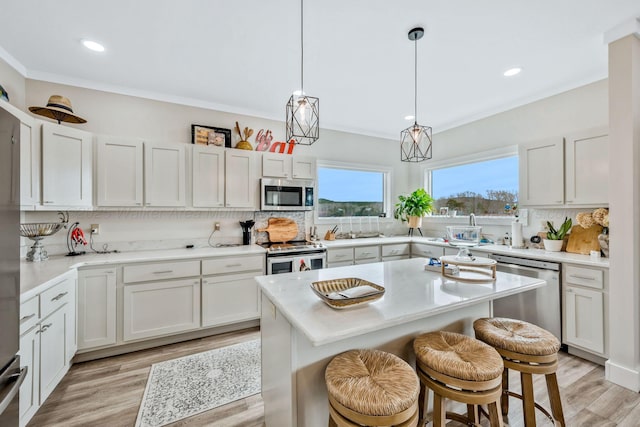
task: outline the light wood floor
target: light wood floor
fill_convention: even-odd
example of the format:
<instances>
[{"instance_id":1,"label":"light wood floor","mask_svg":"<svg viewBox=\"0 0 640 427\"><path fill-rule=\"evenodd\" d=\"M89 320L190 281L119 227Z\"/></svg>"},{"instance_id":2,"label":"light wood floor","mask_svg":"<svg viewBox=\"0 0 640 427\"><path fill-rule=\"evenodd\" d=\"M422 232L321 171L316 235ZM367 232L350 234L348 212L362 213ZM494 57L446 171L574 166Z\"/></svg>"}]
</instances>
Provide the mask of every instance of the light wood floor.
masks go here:
<instances>
[{"instance_id":1,"label":"light wood floor","mask_svg":"<svg viewBox=\"0 0 640 427\"><path fill-rule=\"evenodd\" d=\"M259 328L244 330L99 360L75 364L29 424L29 427L118 426L134 426L150 368L154 363L254 339L259 337ZM558 376L567 426L596 426L600 427L619 426L623 427L640 426L640 395L604 380L604 367L561 352ZM172 424L172 426L225 426L264 427L263 402L258 394ZM521 405L517 399L511 399L511 411L505 422L512 427L523 427ZM546 389L543 376L536 376L534 387L537 398L544 406L547 402ZM519 378L517 373L511 371L510 382L514 389L518 388ZM550 422L539 413L538 426L553 426ZM455 422L450 422L447 426L461 426Z\"/></svg>"}]
</instances>

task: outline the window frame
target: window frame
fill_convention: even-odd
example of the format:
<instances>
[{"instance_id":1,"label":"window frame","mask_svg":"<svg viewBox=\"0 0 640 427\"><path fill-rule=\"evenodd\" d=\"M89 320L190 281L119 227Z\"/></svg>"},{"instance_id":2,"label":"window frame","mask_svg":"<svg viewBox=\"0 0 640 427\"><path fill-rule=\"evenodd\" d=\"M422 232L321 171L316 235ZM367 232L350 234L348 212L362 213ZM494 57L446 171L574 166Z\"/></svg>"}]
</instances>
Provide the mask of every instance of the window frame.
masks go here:
<instances>
[{"instance_id":1,"label":"window frame","mask_svg":"<svg viewBox=\"0 0 640 427\"><path fill-rule=\"evenodd\" d=\"M436 169L440 169L493 160L508 157L519 156L518 145L508 146L441 160L430 163L423 168L423 176L424 188L432 195L432 171ZM460 224L468 224L469 220L469 215L462 215L454 217L436 214L435 213L424 218L428 221L432 221L437 223ZM514 217L511 215L500 215L484 216L476 215L476 220L484 225L510 225ZM527 209L519 209L519 217L524 226L528 225L528 213Z\"/></svg>"},{"instance_id":2,"label":"window frame","mask_svg":"<svg viewBox=\"0 0 640 427\"><path fill-rule=\"evenodd\" d=\"M393 168L387 166L327 160L322 160L318 159L316 162L317 169L324 168L344 169L357 171L372 172L378 172L383 174L383 208L387 216L383 218L376 216L371 216L379 219L379 222L389 222L393 220L392 210L391 191L393 180ZM314 224L335 224L339 218L371 218L369 217L321 217L318 215L319 209L319 199L320 189L319 174L317 174L315 195Z\"/></svg>"}]
</instances>

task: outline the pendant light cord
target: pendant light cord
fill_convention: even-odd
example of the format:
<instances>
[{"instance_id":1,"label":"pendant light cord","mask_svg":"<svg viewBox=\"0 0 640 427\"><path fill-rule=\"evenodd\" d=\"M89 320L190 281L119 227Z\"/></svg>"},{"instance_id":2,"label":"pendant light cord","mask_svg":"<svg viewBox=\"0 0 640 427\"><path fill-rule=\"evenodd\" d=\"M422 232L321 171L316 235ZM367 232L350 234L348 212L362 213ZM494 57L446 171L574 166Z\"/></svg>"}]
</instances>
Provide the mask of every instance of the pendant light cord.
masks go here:
<instances>
[{"instance_id":1,"label":"pendant light cord","mask_svg":"<svg viewBox=\"0 0 640 427\"><path fill-rule=\"evenodd\" d=\"M414 125L417 125L417 36L414 40Z\"/></svg>"},{"instance_id":2,"label":"pendant light cord","mask_svg":"<svg viewBox=\"0 0 640 427\"><path fill-rule=\"evenodd\" d=\"M303 22L304 16L303 9L303 5L304 1L302 0L301 1L301 7L300 11L301 19L300 18L301 26L300 38L301 44L301 96L304 96L304 89L303 91L304 83L304 53L303 26L304 28Z\"/></svg>"}]
</instances>

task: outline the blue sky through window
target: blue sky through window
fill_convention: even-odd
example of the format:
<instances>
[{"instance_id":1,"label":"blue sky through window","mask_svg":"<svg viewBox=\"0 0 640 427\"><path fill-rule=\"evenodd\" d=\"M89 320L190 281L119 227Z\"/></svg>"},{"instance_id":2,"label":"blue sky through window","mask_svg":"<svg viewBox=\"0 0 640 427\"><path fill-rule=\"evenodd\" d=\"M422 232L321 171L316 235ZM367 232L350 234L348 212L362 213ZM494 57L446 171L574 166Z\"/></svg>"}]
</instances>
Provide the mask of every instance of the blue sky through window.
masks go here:
<instances>
[{"instance_id":1,"label":"blue sky through window","mask_svg":"<svg viewBox=\"0 0 640 427\"><path fill-rule=\"evenodd\" d=\"M318 178L319 182L318 189L318 197L339 202L383 202L383 184L384 174L380 172L375 172L330 168L320 167L318 170Z\"/></svg>"},{"instance_id":2,"label":"blue sky through window","mask_svg":"<svg viewBox=\"0 0 640 427\"><path fill-rule=\"evenodd\" d=\"M432 170L432 197L436 199L450 196L469 191L485 196L487 190L501 190L513 192L517 194L518 190L518 156L509 157L434 170Z\"/></svg>"}]
</instances>

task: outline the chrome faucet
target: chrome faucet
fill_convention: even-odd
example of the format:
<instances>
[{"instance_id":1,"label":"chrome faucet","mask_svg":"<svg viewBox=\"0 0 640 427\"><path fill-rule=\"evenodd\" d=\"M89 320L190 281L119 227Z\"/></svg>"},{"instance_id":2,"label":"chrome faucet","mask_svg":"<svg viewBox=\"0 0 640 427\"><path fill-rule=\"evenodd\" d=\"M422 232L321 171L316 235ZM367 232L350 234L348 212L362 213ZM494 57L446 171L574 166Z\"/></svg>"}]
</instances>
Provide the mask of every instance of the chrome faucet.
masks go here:
<instances>
[{"instance_id":1,"label":"chrome faucet","mask_svg":"<svg viewBox=\"0 0 640 427\"><path fill-rule=\"evenodd\" d=\"M470 213L469 216L469 225L472 226L476 226L476 217L474 213Z\"/></svg>"}]
</instances>

